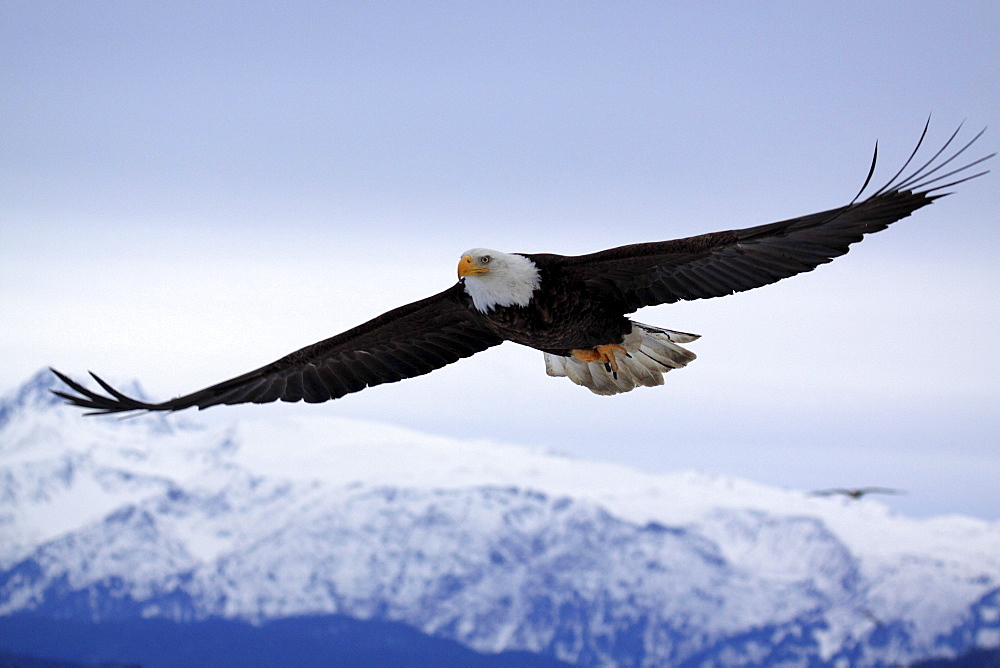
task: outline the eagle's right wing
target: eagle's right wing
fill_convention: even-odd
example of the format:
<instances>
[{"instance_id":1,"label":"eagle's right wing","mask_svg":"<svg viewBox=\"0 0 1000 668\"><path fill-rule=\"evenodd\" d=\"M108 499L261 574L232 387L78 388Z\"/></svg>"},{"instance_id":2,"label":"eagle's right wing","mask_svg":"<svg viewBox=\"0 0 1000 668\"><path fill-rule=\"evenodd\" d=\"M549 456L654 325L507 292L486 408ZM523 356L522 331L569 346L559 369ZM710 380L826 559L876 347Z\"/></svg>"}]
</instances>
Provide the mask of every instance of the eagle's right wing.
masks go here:
<instances>
[{"instance_id":1,"label":"eagle's right wing","mask_svg":"<svg viewBox=\"0 0 1000 668\"><path fill-rule=\"evenodd\" d=\"M72 404L92 410L89 415L135 411L175 411L195 406L201 409L220 404L265 403L276 401L319 403L373 386L422 375L501 343L502 339L487 329L468 307L460 283L443 292L392 310L346 332L303 348L261 368L190 394L159 403L148 403L125 395L95 375L91 374L107 395L94 392L54 369L54 373L76 393L53 391Z\"/></svg>"}]
</instances>

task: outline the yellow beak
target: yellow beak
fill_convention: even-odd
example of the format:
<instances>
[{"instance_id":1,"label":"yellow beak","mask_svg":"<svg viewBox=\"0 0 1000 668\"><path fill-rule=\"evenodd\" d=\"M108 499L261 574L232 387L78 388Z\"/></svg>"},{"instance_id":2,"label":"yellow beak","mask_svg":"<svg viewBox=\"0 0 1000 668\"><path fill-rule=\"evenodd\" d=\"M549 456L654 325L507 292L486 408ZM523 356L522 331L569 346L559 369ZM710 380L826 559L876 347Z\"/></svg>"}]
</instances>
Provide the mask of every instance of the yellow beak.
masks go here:
<instances>
[{"instance_id":1,"label":"yellow beak","mask_svg":"<svg viewBox=\"0 0 1000 668\"><path fill-rule=\"evenodd\" d=\"M460 278L488 273L489 270L476 264L471 256L467 255L462 257L458 265L458 277Z\"/></svg>"}]
</instances>

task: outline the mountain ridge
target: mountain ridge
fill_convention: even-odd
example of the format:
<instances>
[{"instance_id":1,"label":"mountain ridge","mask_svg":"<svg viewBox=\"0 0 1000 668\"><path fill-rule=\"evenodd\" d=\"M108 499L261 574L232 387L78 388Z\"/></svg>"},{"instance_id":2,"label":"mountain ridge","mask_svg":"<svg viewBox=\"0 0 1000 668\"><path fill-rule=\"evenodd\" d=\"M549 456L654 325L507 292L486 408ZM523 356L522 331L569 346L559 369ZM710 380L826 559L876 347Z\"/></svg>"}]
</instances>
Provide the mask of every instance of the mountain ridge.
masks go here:
<instances>
[{"instance_id":1,"label":"mountain ridge","mask_svg":"<svg viewBox=\"0 0 1000 668\"><path fill-rule=\"evenodd\" d=\"M889 663L1000 645L1000 524L956 516L918 520L896 516L880 503L824 499L729 478L689 472L657 475L486 441L452 441L376 424L327 417L241 420L153 416L122 421L87 418L44 397L47 379L40 374L0 402L0 614L66 614L93 621L134 617L263 621L312 614L344 614L361 619L394 620L481 651L525 650L584 665L698 661L725 666L725 657Z\"/></svg>"}]
</instances>

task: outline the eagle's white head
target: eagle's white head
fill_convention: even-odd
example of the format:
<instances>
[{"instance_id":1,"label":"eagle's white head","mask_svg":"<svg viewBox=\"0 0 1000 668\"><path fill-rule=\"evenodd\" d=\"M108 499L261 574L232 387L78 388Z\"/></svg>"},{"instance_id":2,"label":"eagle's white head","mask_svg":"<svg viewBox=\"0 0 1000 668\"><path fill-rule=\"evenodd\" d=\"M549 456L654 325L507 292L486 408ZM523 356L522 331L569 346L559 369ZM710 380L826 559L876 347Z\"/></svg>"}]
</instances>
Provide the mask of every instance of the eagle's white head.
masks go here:
<instances>
[{"instance_id":1,"label":"eagle's white head","mask_svg":"<svg viewBox=\"0 0 1000 668\"><path fill-rule=\"evenodd\" d=\"M478 311L485 312L498 306L526 306L530 302L532 294L540 285L539 271L535 263L525 256L481 248L477 248L464 252L458 266L458 275Z\"/></svg>"}]
</instances>

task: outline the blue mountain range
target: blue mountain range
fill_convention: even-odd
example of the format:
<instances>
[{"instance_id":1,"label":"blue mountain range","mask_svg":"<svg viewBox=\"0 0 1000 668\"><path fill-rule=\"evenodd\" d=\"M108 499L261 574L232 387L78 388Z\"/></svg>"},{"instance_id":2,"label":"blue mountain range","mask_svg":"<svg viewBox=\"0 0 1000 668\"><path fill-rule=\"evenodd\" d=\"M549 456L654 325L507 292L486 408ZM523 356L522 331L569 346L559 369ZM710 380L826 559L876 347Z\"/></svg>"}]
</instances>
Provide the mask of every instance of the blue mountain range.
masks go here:
<instances>
[{"instance_id":1,"label":"blue mountain range","mask_svg":"<svg viewBox=\"0 0 1000 668\"><path fill-rule=\"evenodd\" d=\"M41 372L0 401L0 650L82 664L202 665L763 666L895 666L933 659L981 658L1000 645L1000 524L959 516L917 519L896 515L876 501L826 498L700 473L650 474L616 465L578 460L504 443L453 441L377 423L277 411L160 415L129 419L87 418L52 397L50 373Z\"/></svg>"}]
</instances>

